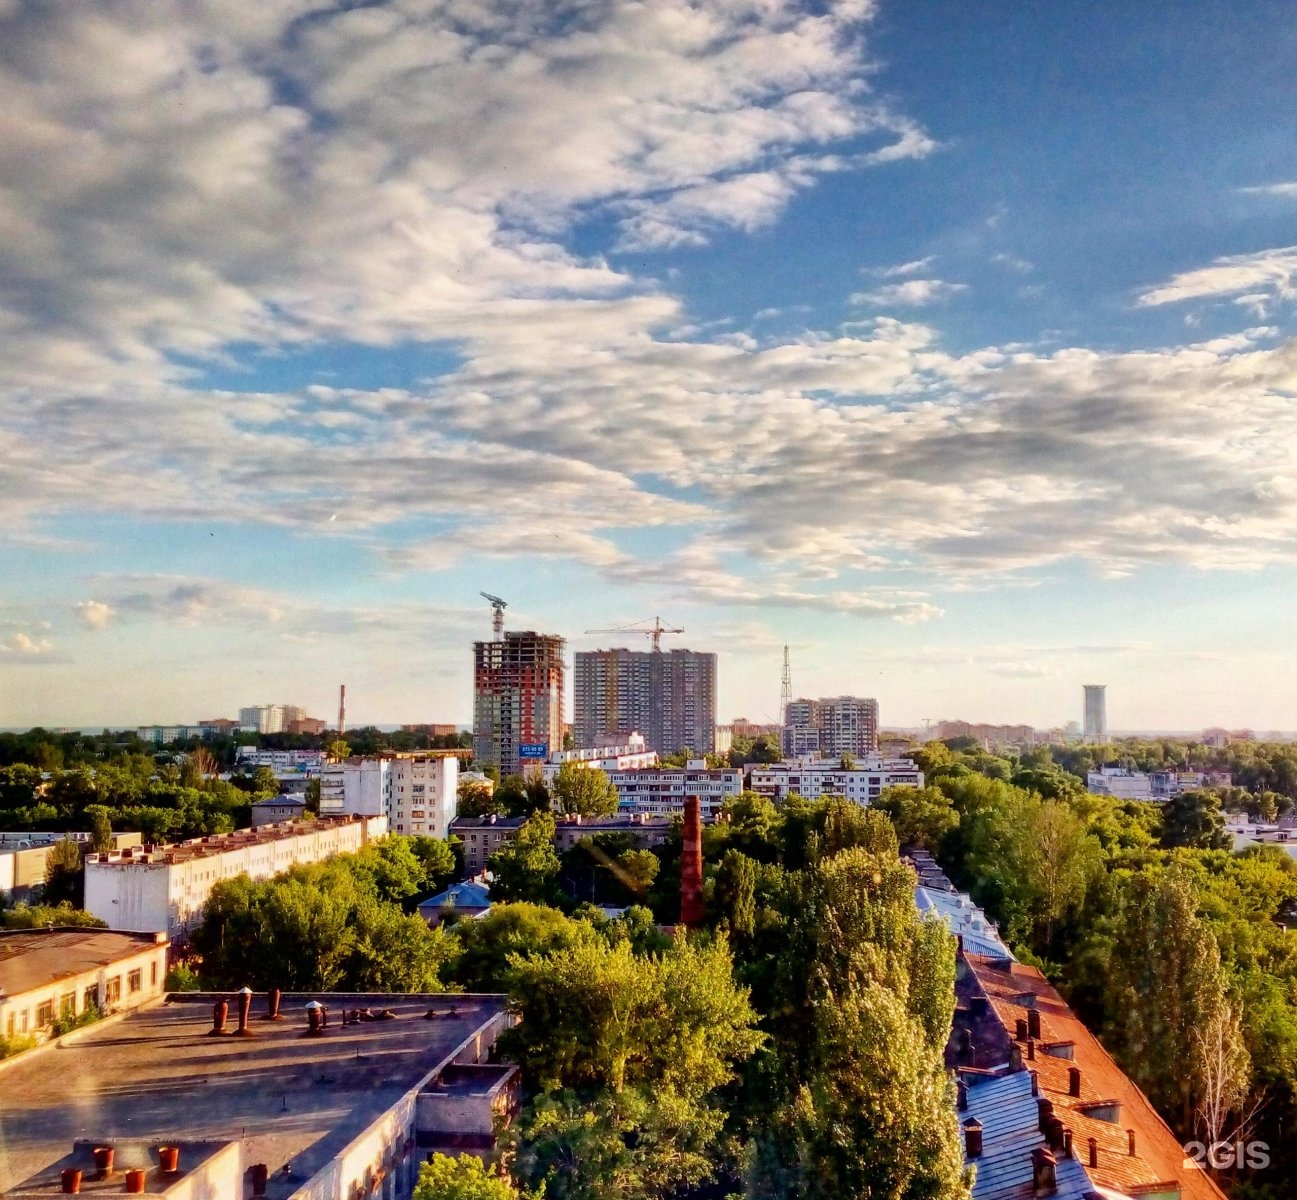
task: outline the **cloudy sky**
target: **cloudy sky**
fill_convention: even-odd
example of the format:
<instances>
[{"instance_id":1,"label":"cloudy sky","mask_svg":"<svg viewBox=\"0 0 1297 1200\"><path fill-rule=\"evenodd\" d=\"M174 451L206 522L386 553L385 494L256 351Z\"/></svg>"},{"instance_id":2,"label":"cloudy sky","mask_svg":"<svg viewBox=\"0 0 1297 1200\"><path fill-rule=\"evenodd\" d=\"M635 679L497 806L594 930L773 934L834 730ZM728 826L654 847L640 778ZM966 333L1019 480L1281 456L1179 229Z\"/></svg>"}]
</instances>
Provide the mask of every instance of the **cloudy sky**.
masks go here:
<instances>
[{"instance_id":1,"label":"cloudy sky","mask_svg":"<svg viewBox=\"0 0 1297 1200\"><path fill-rule=\"evenodd\" d=\"M889 725L942 717L1058 723L1080 717L1080 684L1106 681L1115 728L1297 727L1297 339L1297 143L1292 136L1297 39L1286 2L1126 5L902 0L419 0L371 4L295 0L0 0L0 726L190 721L276 700L328 715L345 680L355 721L468 720L471 640L490 631L482 589L509 599L509 626L563 633L577 649L617 640L581 632L659 615L688 631L672 642L721 653L721 718L777 713L781 645L791 644L795 692L876 694Z\"/></svg>"}]
</instances>

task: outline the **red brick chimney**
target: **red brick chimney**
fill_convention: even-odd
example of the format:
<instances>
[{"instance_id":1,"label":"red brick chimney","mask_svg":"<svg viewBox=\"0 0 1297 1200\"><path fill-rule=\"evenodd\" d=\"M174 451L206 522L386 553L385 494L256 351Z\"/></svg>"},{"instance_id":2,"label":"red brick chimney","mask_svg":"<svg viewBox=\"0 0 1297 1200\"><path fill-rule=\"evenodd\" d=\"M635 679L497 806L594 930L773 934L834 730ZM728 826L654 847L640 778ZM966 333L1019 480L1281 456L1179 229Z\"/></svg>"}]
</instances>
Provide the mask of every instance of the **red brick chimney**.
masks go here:
<instances>
[{"instance_id":1,"label":"red brick chimney","mask_svg":"<svg viewBox=\"0 0 1297 1200\"><path fill-rule=\"evenodd\" d=\"M681 869L681 910L680 923L688 927L696 927L702 924L704 916L702 874L701 803L699 796L690 796L685 798L684 811L683 846Z\"/></svg>"}]
</instances>

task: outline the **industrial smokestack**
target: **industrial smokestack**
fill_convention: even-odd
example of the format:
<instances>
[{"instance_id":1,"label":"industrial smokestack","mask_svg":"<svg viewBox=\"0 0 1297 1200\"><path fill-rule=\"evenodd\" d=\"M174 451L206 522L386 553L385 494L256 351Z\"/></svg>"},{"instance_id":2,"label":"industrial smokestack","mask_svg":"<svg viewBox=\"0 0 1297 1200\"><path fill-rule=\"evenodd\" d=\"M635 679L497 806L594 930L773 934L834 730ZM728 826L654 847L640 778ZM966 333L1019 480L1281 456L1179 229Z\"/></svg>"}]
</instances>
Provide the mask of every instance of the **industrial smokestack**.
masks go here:
<instances>
[{"instance_id":1,"label":"industrial smokestack","mask_svg":"<svg viewBox=\"0 0 1297 1200\"><path fill-rule=\"evenodd\" d=\"M681 924L691 928L701 925L704 917L703 901L701 803L699 796L690 796L685 799L684 811L683 848L681 867Z\"/></svg>"},{"instance_id":2,"label":"industrial smokestack","mask_svg":"<svg viewBox=\"0 0 1297 1200\"><path fill-rule=\"evenodd\" d=\"M338 737L341 738L345 728L345 699L346 689L345 684L340 684L338 719Z\"/></svg>"}]
</instances>

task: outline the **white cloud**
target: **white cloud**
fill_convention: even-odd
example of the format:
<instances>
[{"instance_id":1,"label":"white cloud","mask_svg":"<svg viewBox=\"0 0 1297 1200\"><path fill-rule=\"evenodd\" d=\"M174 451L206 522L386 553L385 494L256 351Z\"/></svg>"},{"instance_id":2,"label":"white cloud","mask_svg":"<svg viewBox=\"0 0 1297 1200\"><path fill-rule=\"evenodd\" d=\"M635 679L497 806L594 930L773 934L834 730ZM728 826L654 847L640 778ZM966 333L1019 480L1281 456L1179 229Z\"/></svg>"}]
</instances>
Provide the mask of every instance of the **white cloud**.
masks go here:
<instances>
[{"instance_id":1,"label":"white cloud","mask_svg":"<svg viewBox=\"0 0 1297 1200\"><path fill-rule=\"evenodd\" d=\"M10 663L33 663L56 661L56 654L54 645L47 638L35 637L20 631L11 635L0 644L0 651Z\"/></svg>"},{"instance_id":2,"label":"white cloud","mask_svg":"<svg viewBox=\"0 0 1297 1200\"><path fill-rule=\"evenodd\" d=\"M918 274L928 269L935 260L935 256L928 256L923 258L889 266L863 268L861 272L880 278L903 278Z\"/></svg>"},{"instance_id":3,"label":"white cloud","mask_svg":"<svg viewBox=\"0 0 1297 1200\"><path fill-rule=\"evenodd\" d=\"M851 298L852 303L884 307L893 306L920 307L943 302L967 290L967 285L930 278L918 278L892 284L886 284L871 291L853 294Z\"/></svg>"},{"instance_id":4,"label":"white cloud","mask_svg":"<svg viewBox=\"0 0 1297 1200\"><path fill-rule=\"evenodd\" d=\"M1177 274L1169 281L1142 293L1137 300L1141 306L1155 306L1192 300L1251 294L1239 297L1239 302L1254 305L1263 296L1289 300L1297 299L1297 286L1293 283L1297 272L1297 246L1266 250L1251 254L1218 258L1211 266Z\"/></svg>"},{"instance_id":5,"label":"white cloud","mask_svg":"<svg viewBox=\"0 0 1297 1200\"><path fill-rule=\"evenodd\" d=\"M1270 184L1239 187L1238 191L1243 194L1269 195L1284 198L1297 198L1297 182L1278 182Z\"/></svg>"},{"instance_id":6,"label":"white cloud","mask_svg":"<svg viewBox=\"0 0 1297 1200\"><path fill-rule=\"evenodd\" d=\"M85 625L92 630L101 630L107 627L116 615L116 610L109 605L92 599L77 603L75 610Z\"/></svg>"}]
</instances>

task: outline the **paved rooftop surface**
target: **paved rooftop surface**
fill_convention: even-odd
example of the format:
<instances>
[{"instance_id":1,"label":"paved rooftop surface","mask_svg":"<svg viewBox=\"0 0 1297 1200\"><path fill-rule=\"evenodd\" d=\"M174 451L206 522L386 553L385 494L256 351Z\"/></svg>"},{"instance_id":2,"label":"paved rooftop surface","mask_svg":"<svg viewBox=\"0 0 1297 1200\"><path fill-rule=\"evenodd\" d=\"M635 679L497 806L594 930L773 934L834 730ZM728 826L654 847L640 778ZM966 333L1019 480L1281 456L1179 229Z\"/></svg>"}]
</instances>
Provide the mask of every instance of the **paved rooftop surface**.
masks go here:
<instances>
[{"instance_id":1,"label":"paved rooftop surface","mask_svg":"<svg viewBox=\"0 0 1297 1200\"><path fill-rule=\"evenodd\" d=\"M15 996L52 983L93 971L162 944L166 939L152 933L138 933L93 929L60 928L0 932L0 993L6 996Z\"/></svg>"},{"instance_id":2,"label":"paved rooftop surface","mask_svg":"<svg viewBox=\"0 0 1297 1200\"><path fill-rule=\"evenodd\" d=\"M285 1196L308 1179L451 1054L485 1022L503 1010L502 996L321 996L331 1012L324 1037L306 1037L305 995L285 995L279 1021L267 1020L265 995L254 996L250 1037L211 1036L213 996L188 995L146 1008L117 1021L92 1028L73 1042L27 1054L0 1071L0 1194L66 1156L76 1139L172 1142L243 1139L247 1162L266 1162L272 1174L270 1198ZM397 1019L342 1026L342 1008L392 1009ZM236 1029L237 1001L231 995L229 1029ZM284 1163L291 1164L291 1180L278 1178ZM458 1013L425 1020L430 1008L442 1014Z\"/></svg>"},{"instance_id":3,"label":"paved rooftop surface","mask_svg":"<svg viewBox=\"0 0 1297 1200\"><path fill-rule=\"evenodd\" d=\"M163 845L126 848L87 856L87 863L129 868L139 864L161 863L174 864L258 845L304 837L372 818L364 818L354 815L332 815L297 821L266 825L257 829L241 828L228 833L211 835Z\"/></svg>"}]
</instances>

